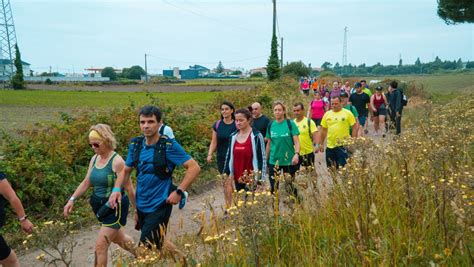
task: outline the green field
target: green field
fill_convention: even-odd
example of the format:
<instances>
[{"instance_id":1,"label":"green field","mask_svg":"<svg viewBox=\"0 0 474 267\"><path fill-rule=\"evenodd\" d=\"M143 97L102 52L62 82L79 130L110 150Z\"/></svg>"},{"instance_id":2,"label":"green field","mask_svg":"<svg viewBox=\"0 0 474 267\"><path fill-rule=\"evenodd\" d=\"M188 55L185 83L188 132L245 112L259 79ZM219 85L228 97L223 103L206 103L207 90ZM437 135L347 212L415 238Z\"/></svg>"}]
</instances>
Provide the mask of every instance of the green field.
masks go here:
<instances>
[{"instance_id":1,"label":"green field","mask_svg":"<svg viewBox=\"0 0 474 267\"><path fill-rule=\"evenodd\" d=\"M468 73L444 74L420 75L395 76L381 77L367 77L367 80L371 79L376 80L385 79L395 79L408 82L412 81L419 85L423 85L424 90L430 95L433 101L440 103L445 103L463 92L474 92L474 72L466 72Z\"/></svg>"},{"instance_id":2,"label":"green field","mask_svg":"<svg viewBox=\"0 0 474 267\"><path fill-rule=\"evenodd\" d=\"M4 90L0 92L0 111L2 115L0 122L0 127L9 130L23 129L37 122L59 121L61 111L72 114L79 112L89 110L101 110L130 105L132 102L138 105L143 105L150 102L150 96L143 92L97 92L63 91L31 90L14 91L16 90ZM169 105L192 105L205 103L210 101L216 93L212 92L184 92L182 93L153 93L152 96Z\"/></svg>"}]
</instances>

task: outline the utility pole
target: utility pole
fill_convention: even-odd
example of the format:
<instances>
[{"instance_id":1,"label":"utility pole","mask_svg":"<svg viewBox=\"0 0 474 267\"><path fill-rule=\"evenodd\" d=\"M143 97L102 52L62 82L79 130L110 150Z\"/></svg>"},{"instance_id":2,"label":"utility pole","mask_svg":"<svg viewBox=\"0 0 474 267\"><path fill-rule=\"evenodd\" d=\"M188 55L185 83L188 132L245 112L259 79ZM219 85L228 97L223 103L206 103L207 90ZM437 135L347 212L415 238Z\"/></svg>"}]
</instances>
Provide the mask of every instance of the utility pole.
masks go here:
<instances>
[{"instance_id":1,"label":"utility pole","mask_svg":"<svg viewBox=\"0 0 474 267\"><path fill-rule=\"evenodd\" d=\"M273 0L273 35L276 35L276 0Z\"/></svg>"},{"instance_id":2,"label":"utility pole","mask_svg":"<svg viewBox=\"0 0 474 267\"><path fill-rule=\"evenodd\" d=\"M344 35L343 48L342 65L342 66L346 66L347 64L347 31L348 27L346 26L344 29Z\"/></svg>"},{"instance_id":3,"label":"utility pole","mask_svg":"<svg viewBox=\"0 0 474 267\"><path fill-rule=\"evenodd\" d=\"M17 43L16 34L11 7L10 0L1 0L0 21L0 57L4 59L9 60L8 66L5 65L6 75L10 80L14 74L15 70L14 66L15 54L15 46Z\"/></svg>"},{"instance_id":4,"label":"utility pole","mask_svg":"<svg viewBox=\"0 0 474 267\"><path fill-rule=\"evenodd\" d=\"M148 82L148 78L147 63L147 55L145 52L145 82Z\"/></svg>"},{"instance_id":5,"label":"utility pole","mask_svg":"<svg viewBox=\"0 0 474 267\"><path fill-rule=\"evenodd\" d=\"M281 37L281 69L283 69L283 37Z\"/></svg>"}]
</instances>

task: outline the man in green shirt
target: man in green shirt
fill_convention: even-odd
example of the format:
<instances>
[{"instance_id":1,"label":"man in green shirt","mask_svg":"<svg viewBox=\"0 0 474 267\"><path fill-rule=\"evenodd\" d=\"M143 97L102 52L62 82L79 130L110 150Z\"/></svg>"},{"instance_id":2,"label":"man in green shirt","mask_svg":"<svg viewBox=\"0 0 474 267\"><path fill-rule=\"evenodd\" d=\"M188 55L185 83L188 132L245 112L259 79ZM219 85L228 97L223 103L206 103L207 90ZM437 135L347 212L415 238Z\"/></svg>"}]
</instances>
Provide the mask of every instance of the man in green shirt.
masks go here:
<instances>
[{"instance_id":1,"label":"man in green shirt","mask_svg":"<svg viewBox=\"0 0 474 267\"><path fill-rule=\"evenodd\" d=\"M356 108L351 104L348 103L348 101L349 95L345 92L344 92L340 95L342 103L344 109L351 111L351 112L354 116L356 120L356 122L354 126L350 128L350 133L352 136L352 131L356 131L357 134L359 129L359 124L358 117L359 115Z\"/></svg>"}]
</instances>

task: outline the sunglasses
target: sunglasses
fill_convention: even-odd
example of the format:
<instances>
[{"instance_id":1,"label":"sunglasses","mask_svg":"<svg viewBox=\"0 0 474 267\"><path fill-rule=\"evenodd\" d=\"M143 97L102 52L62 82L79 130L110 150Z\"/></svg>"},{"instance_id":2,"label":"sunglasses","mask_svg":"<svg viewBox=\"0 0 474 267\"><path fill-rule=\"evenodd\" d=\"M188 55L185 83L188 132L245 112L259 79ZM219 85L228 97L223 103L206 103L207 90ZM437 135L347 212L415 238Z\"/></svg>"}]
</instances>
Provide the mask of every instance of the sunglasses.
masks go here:
<instances>
[{"instance_id":1,"label":"sunglasses","mask_svg":"<svg viewBox=\"0 0 474 267\"><path fill-rule=\"evenodd\" d=\"M99 148L101 144L102 143L91 143L89 144L91 148Z\"/></svg>"}]
</instances>

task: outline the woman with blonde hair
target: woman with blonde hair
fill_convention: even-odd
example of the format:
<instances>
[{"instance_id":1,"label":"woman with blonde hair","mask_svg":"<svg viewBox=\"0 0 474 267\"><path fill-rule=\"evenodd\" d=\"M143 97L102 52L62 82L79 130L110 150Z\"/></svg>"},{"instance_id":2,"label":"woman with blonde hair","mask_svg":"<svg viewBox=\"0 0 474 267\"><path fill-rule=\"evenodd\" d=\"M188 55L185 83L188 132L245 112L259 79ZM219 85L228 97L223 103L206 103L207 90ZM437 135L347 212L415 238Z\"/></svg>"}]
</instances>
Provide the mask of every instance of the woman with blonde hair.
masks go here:
<instances>
[{"instance_id":1,"label":"woman with blonde hair","mask_svg":"<svg viewBox=\"0 0 474 267\"><path fill-rule=\"evenodd\" d=\"M75 201L87 191L90 186L94 187L89 201L93 211L101 225L95 248L95 266L107 266L107 253L110 242L114 242L123 248L134 254L134 247L132 238L125 234L122 228L125 226L130 202L135 206L135 195L133 186L130 179L124 186L128 194L123 194L121 201L116 209L109 208L108 199L113 190L116 178L123 174L125 164L123 158L115 152L116 146L116 139L109 125L103 124L98 124L91 127L88 133L89 144L96 154L91 158L85 178L77 188L64 207L64 216L67 218L72 212Z\"/></svg>"},{"instance_id":2,"label":"woman with blonde hair","mask_svg":"<svg viewBox=\"0 0 474 267\"><path fill-rule=\"evenodd\" d=\"M300 148L299 137L298 139L299 132L298 128L294 121L286 118L286 108L283 102L277 101L273 105L273 112L275 120L268 125L266 136L268 142L266 148L266 155L269 155L269 177L272 194L276 190L278 190L279 183L274 181L275 172L280 173L289 173L293 179L298 168ZM289 184L289 193L297 197L297 192L292 181Z\"/></svg>"}]
</instances>

